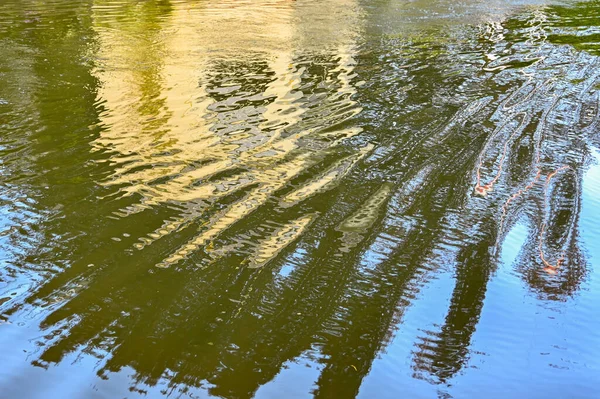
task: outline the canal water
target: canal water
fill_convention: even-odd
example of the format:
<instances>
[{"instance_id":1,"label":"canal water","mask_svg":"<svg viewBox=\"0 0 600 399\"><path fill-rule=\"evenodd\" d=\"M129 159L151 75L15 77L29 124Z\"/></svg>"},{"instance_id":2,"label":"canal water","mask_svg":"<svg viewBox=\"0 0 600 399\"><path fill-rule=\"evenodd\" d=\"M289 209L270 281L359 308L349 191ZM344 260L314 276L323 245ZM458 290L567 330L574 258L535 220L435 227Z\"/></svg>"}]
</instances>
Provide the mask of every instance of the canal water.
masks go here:
<instances>
[{"instance_id":1,"label":"canal water","mask_svg":"<svg viewBox=\"0 0 600 399\"><path fill-rule=\"evenodd\" d=\"M252 398L598 398L600 370L600 2L402 0L1 0L0 11L0 397L5 398Z\"/></svg>"}]
</instances>

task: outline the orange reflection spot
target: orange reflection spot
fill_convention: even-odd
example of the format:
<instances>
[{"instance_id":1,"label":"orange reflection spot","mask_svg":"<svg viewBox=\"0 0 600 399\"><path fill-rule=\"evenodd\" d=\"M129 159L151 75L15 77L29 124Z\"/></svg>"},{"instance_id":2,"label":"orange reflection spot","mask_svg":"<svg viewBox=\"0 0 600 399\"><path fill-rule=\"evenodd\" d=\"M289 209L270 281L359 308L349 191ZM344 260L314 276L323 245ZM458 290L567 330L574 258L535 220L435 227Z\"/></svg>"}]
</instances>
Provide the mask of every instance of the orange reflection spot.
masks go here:
<instances>
[{"instance_id":1,"label":"orange reflection spot","mask_svg":"<svg viewBox=\"0 0 600 399\"><path fill-rule=\"evenodd\" d=\"M539 252L540 258L545 266L544 271L550 274L556 274L561 265L564 260L565 256L565 252L563 251L560 256L557 260L555 265L553 265L548 261L546 259L543 250L543 236L547 224L543 223L540 231L539 242ZM565 165L555 170L547 175L544 187L544 197L545 203L547 203L548 197L548 192L549 184L551 180L555 175L561 171L566 170L571 168Z\"/></svg>"},{"instance_id":2,"label":"orange reflection spot","mask_svg":"<svg viewBox=\"0 0 600 399\"><path fill-rule=\"evenodd\" d=\"M525 116L517 128L515 128L506 141L504 141L496 175L487 183L482 185L481 180L481 171L483 163L483 157L491 142L507 125L506 124L496 131L484 147L480 154L476 174L476 180L475 193L485 197L489 191L491 191L494 185L499 179L503 171L503 167L507 154L510 142L511 142L516 134L521 131L525 121ZM523 113L519 114L523 116Z\"/></svg>"},{"instance_id":3,"label":"orange reflection spot","mask_svg":"<svg viewBox=\"0 0 600 399\"><path fill-rule=\"evenodd\" d=\"M554 265L547 260L543 250L544 235L546 227L546 223L542 223L539 236L539 242L538 249L540 258L544 266L543 270L549 274L555 275L564 261L566 253L563 251ZM499 240L502 234L504 221L506 217L508 208L511 202L512 202L520 197L529 190L540 180L541 172L538 167L538 172L532 181L526 186L515 193L506 200L502 207L499 230L498 239L496 243L496 251L498 250ZM555 170L547 175L544 184L544 203L547 203L548 199L548 193L549 185L552 179L558 173L564 170L570 169L570 167L565 165ZM476 192L481 192L485 195L484 187L476 187Z\"/></svg>"}]
</instances>

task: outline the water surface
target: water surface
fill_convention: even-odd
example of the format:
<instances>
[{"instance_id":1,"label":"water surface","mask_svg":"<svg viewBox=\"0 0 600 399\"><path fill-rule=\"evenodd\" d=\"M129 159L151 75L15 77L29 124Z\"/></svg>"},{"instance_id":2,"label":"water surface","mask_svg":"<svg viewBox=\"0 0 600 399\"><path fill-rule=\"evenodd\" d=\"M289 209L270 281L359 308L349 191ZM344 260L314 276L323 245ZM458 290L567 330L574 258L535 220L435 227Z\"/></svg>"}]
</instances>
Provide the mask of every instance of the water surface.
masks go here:
<instances>
[{"instance_id":1,"label":"water surface","mask_svg":"<svg viewBox=\"0 0 600 399\"><path fill-rule=\"evenodd\" d=\"M182 397L267 398L595 397L600 378L599 263L600 216L600 6L599 2L484 1L300 0L232 1L5 0L0 6L0 352L0 385L3 397L44 398Z\"/></svg>"}]
</instances>

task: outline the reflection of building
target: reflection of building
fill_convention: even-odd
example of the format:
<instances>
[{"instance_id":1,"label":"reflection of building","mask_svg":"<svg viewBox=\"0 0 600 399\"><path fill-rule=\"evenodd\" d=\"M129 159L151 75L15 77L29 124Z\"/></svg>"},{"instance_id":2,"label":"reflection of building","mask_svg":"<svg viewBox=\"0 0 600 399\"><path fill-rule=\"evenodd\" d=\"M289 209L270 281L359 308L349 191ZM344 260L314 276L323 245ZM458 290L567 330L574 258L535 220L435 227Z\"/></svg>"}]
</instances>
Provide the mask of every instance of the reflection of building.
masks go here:
<instances>
[{"instance_id":1,"label":"reflection of building","mask_svg":"<svg viewBox=\"0 0 600 399\"><path fill-rule=\"evenodd\" d=\"M266 202L271 195L286 186L290 180L315 162L318 157L306 140L323 140L318 131L328 126L326 121L319 121L320 126L310 122L318 101L331 107L330 123L337 123L335 113L349 110L340 120L353 115L351 96L352 40L346 26L337 31L331 30L332 19L347 13L345 1L334 3L331 16L322 22L330 36L321 35L318 42L302 38L313 29L302 25L304 18L315 18L316 9L296 9L291 2L274 2L257 7L253 2L211 3L210 10L193 4L163 5L162 15L136 16L122 31L119 20L110 21L100 7L96 20L103 63L98 69L98 79L103 82L100 99L106 109L102 123L106 127L94 147L112 153L110 162L115 164L116 174L107 178L105 184L119 186L124 194L141 196L140 202L122 209L121 217L170 203L184 209L176 220L170 219L140 239L140 249L161 237L197 222L208 222L208 229L166 258L162 265L167 265L186 256ZM307 98L301 86L303 75L309 74L297 54L303 53L305 44L316 52L323 48L338 53L340 64L329 72L335 80L320 82L324 90L337 90L335 97L328 101L326 92ZM214 202L237 193L245 193L243 198L207 221L206 211ZM345 133L333 131L325 134L338 139L355 135L359 130L351 129ZM243 18L248 18L252 23L238 23Z\"/></svg>"}]
</instances>

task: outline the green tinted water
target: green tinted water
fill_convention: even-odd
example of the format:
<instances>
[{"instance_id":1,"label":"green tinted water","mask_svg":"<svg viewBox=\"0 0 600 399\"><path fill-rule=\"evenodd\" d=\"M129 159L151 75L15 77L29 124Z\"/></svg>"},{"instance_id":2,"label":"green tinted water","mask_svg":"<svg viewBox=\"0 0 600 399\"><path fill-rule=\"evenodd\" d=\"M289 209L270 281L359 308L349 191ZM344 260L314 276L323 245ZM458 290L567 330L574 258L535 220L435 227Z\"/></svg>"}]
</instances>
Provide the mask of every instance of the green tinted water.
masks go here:
<instances>
[{"instance_id":1,"label":"green tinted water","mask_svg":"<svg viewBox=\"0 0 600 399\"><path fill-rule=\"evenodd\" d=\"M1 398L211 397L242 398L320 397L325 398L595 397L600 373L599 271L600 207L600 4L594 1L568 4L376 0L163 1L55 0L46 2L5 0L0 5L0 354Z\"/></svg>"}]
</instances>

